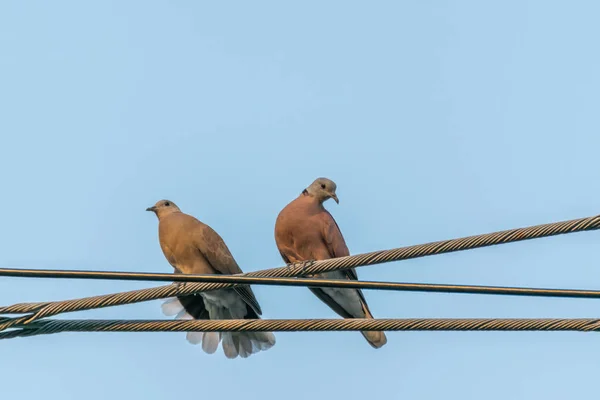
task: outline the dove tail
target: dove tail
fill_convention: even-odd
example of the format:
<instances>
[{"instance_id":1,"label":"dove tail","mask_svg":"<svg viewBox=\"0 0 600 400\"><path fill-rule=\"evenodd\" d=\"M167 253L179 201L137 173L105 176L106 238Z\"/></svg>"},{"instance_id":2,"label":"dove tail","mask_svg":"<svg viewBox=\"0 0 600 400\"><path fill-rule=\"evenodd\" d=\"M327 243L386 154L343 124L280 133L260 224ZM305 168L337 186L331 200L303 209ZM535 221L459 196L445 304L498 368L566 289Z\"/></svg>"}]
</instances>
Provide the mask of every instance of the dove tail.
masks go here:
<instances>
[{"instance_id":1,"label":"dove tail","mask_svg":"<svg viewBox=\"0 0 600 400\"><path fill-rule=\"evenodd\" d=\"M362 334L371 346L376 349L380 348L387 343L387 337L383 331L361 331ZM366 303L363 303L363 310L365 314L365 318L373 319L374 318L369 309Z\"/></svg>"},{"instance_id":2,"label":"dove tail","mask_svg":"<svg viewBox=\"0 0 600 400\"><path fill-rule=\"evenodd\" d=\"M387 338L384 332L382 331L361 331L362 334L372 347L376 348L376 349L380 348L386 344L387 342Z\"/></svg>"},{"instance_id":3,"label":"dove tail","mask_svg":"<svg viewBox=\"0 0 600 400\"><path fill-rule=\"evenodd\" d=\"M244 359L255 353L267 350L273 346L276 342L274 334L270 332L222 332L223 339L222 344L223 350L227 358L236 358L238 355ZM244 319L261 319L248 305L244 305L246 309L246 313ZM223 319L234 319L231 310L220 309L219 317Z\"/></svg>"},{"instance_id":4,"label":"dove tail","mask_svg":"<svg viewBox=\"0 0 600 400\"><path fill-rule=\"evenodd\" d=\"M255 353L267 350L275 344L275 337L273 333L269 332L222 332L222 345L224 353L227 358L235 359L238 355L243 358L246 358Z\"/></svg>"},{"instance_id":5,"label":"dove tail","mask_svg":"<svg viewBox=\"0 0 600 400\"><path fill-rule=\"evenodd\" d=\"M273 346L276 342L274 334L270 332L187 332L186 337L189 343L197 345L200 344L204 352L211 354L215 353L218 348L220 342L222 342L223 351L227 358L233 359L238 356L245 358L257 352L267 350ZM209 319L208 314L204 308L203 303L197 304L191 304L190 300L191 295L184 298L171 298L164 302L162 306L163 313L168 316L175 315L177 319ZM230 311L221 308L217 313L219 319L232 319ZM254 319L259 318L254 312L247 312L246 319ZM193 303L202 302L202 297L198 296ZM202 315L206 318L197 318ZM194 305L198 307L191 307Z\"/></svg>"}]
</instances>

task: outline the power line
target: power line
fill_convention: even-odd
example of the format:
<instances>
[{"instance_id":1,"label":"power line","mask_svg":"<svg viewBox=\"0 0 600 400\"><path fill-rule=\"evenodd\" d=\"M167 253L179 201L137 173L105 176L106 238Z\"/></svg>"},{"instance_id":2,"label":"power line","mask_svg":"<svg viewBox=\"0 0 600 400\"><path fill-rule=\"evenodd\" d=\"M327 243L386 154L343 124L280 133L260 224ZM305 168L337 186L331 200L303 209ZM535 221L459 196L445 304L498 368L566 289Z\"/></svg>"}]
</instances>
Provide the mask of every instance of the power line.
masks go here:
<instances>
[{"instance_id":1,"label":"power line","mask_svg":"<svg viewBox=\"0 0 600 400\"><path fill-rule=\"evenodd\" d=\"M600 229L600 216L589 217L497 232L404 247L324 260L313 261L309 265L305 262L288 265L288 269L298 265L304 269L301 275L363 266L459 251L563 234L595 230ZM120 280L195 282L213 282L230 283L229 277L225 278L213 275L206 275L154 273L121 272L111 271L59 270L0 268L0 276L50 278L93 279ZM234 275L239 277L262 276L290 276L280 267L251 273ZM318 270L313 271L309 266ZM334 267L324 268L331 265Z\"/></svg>"},{"instance_id":2,"label":"power line","mask_svg":"<svg viewBox=\"0 0 600 400\"><path fill-rule=\"evenodd\" d=\"M571 298L600 298L600 290L586 290L516 287L469 285L447 284L413 283L373 281L356 281L344 279L296 278L284 278L256 277L240 275L216 275L148 273L102 271L64 270L16 269L0 268L0 276L48 278L85 279L127 280L140 281L173 281L184 282L242 284L312 287L326 287L400 291L448 293L502 295ZM21 309L15 312L14 308L0 308L0 313L7 314L21 314L29 311ZM32 303L28 303L27 308L33 308ZM48 303L36 303L39 305Z\"/></svg>"},{"instance_id":3,"label":"power line","mask_svg":"<svg viewBox=\"0 0 600 400\"><path fill-rule=\"evenodd\" d=\"M187 332L191 331L202 332L216 331L225 332L268 331L272 332L341 331L502 331L600 331L600 319L327 319L269 320L255 319L253 320L45 320L35 322L22 329L0 332L0 339L5 339L63 332Z\"/></svg>"},{"instance_id":4,"label":"power line","mask_svg":"<svg viewBox=\"0 0 600 400\"><path fill-rule=\"evenodd\" d=\"M600 229L600 216L590 217L472 236L405 247L325 260L301 262L284 267L270 269L243 274L243 276L258 277L288 277L315 274L363 266L459 251L563 234L595 230ZM189 283L185 285L170 285L147 289L65 301L38 303L25 303L2 308L0 313L27 313L31 315L0 320L0 331L19 325L28 324L40 319L62 313L140 302L181 295L185 295L224 288L233 286L229 283Z\"/></svg>"}]
</instances>

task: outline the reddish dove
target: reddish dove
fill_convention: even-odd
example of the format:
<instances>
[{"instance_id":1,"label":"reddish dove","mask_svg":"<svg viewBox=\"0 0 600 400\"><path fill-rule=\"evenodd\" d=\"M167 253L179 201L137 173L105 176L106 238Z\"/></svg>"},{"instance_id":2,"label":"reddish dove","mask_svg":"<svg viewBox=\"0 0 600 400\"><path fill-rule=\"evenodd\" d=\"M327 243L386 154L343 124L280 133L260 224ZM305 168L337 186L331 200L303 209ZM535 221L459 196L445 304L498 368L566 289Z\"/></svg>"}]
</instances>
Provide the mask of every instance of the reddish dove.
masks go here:
<instances>
[{"instance_id":1,"label":"reddish dove","mask_svg":"<svg viewBox=\"0 0 600 400\"><path fill-rule=\"evenodd\" d=\"M275 238L278 249L285 263L291 263L309 260L321 260L346 256L350 254L338 225L332 216L323 206L323 202L331 198L339 203L336 193L336 184L331 180L324 178L318 178L295 199L284 208L277 217L275 228ZM309 288L317 297L343 318L373 318L361 289L317 288ZM379 348L386 344L387 339L383 331L362 331L363 336L375 348ZM357 280L357 274L353 268L341 271L336 271L314 275L314 277Z\"/></svg>"},{"instance_id":2,"label":"reddish dove","mask_svg":"<svg viewBox=\"0 0 600 400\"><path fill-rule=\"evenodd\" d=\"M191 216L181 212L176 204L168 200L162 200L146 210L155 213L159 221L159 239L161 248L167 260L175 268L175 273L192 274L237 274L242 272L223 240L213 229ZM162 307L165 315L177 315L181 319L260 319L261 309L249 285L240 285L233 288L223 289L201 293L197 295L178 296L165 302ZM187 340L193 344L202 343L202 349L210 355L216 351L221 340L224 353L229 358L246 357L261 350L267 350L275 344L275 336L270 332L245 332L241 333L223 332L187 332Z\"/></svg>"}]
</instances>

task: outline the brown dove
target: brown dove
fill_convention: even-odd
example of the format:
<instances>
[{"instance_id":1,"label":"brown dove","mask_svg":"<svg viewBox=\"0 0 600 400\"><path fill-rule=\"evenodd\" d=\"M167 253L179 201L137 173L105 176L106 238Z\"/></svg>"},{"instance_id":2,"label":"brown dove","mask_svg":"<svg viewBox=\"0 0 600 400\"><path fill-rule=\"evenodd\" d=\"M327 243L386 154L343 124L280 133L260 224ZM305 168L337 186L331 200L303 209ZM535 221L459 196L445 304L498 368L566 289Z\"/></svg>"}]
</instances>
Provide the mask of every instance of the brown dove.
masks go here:
<instances>
[{"instance_id":1,"label":"brown dove","mask_svg":"<svg viewBox=\"0 0 600 400\"><path fill-rule=\"evenodd\" d=\"M193 217L182 212L175 203L169 200L162 200L146 210L155 213L159 221L159 240L161 248L167 260L175 268L175 273L190 274L237 274L242 272L223 240L212 228ZM176 315L181 319L259 319L262 312L259 304L250 286L240 285L235 287L200 293L196 295L179 296L165 302L161 308L166 315ZM275 335L269 332L187 332L187 340L193 344L202 343L202 349L210 355L216 351L222 338L222 348L227 358L235 358L239 355L244 358L261 350L267 350L275 344Z\"/></svg>"},{"instance_id":2,"label":"brown dove","mask_svg":"<svg viewBox=\"0 0 600 400\"><path fill-rule=\"evenodd\" d=\"M326 178L318 178L295 199L284 208L277 217L275 228L275 238L278 249L285 263L291 263L309 260L321 260L346 256L350 254L341 232L336 222L329 212L323 206L323 202L331 198L339 204L338 198L336 194L336 183ZM309 288L317 297L343 318L373 318L361 289L319 288ZM387 339L383 331L362 331L363 336L375 348L379 348L386 344ZM357 275L354 269L341 270L314 275L314 277L357 280Z\"/></svg>"}]
</instances>

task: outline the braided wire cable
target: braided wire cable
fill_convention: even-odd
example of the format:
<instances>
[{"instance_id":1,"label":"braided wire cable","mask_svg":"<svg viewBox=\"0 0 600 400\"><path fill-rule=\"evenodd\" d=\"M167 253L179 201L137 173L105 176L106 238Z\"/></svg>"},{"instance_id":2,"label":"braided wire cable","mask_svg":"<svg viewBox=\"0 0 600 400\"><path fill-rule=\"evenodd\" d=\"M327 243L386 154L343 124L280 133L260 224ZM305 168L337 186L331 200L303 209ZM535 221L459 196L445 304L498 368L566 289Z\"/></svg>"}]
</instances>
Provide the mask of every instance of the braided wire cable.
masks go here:
<instances>
[{"instance_id":1,"label":"braided wire cable","mask_svg":"<svg viewBox=\"0 0 600 400\"><path fill-rule=\"evenodd\" d=\"M177 280L182 277L189 282L242 284L273 285L309 287L330 287L339 288L420 292L478 294L524 296L541 297L577 298L600 299L600 290L564 289L494 286L447 284L370 281L339 279L303 278L284 278L254 277L234 275L179 275L156 273L141 273L101 272L99 276L103 278L107 275L111 278L124 274L133 278L128 280L144 280L147 274L153 279L159 276L163 280ZM49 303L22 303L13 306L0 308L0 313L7 314L22 314L40 307ZM66 277L73 278L80 271L66 271L72 273ZM36 270L31 271L42 271L47 278L46 272L66 272L64 271ZM82 271L85 275L89 278L88 271ZM13 269L10 271L15 272L20 270Z\"/></svg>"},{"instance_id":2,"label":"braided wire cable","mask_svg":"<svg viewBox=\"0 0 600 400\"><path fill-rule=\"evenodd\" d=\"M250 332L267 331L271 332L342 331L535 331L600 331L600 319L595 318L577 319L423 319L307 319L285 320L278 319L262 320L257 319L253 320L46 320L33 322L20 329L11 330L0 333L0 339L6 339L64 332L208 332L212 331L227 332Z\"/></svg>"},{"instance_id":3,"label":"braided wire cable","mask_svg":"<svg viewBox=\"0 0 600 400\"><path fill-rule=\"evenodd\" d=\"M351 268L453 252L570 233L596 230L600 228L600 216L590 217L533 226L422 244L343 257L316 261L312 260L288 265L288 266L241 274L238 276L263 277L292 277L316 274ZM16 318L5 318L0 320L0 331L19 325L29 324L39 319L66 312L71 312L140 302L219 289L234 286L230 283L193 283L167 285L154 288L63 301L34 303L22 303L0 309L0 314L7 313L30 314Z\"/></svg>"}]
</instances>

